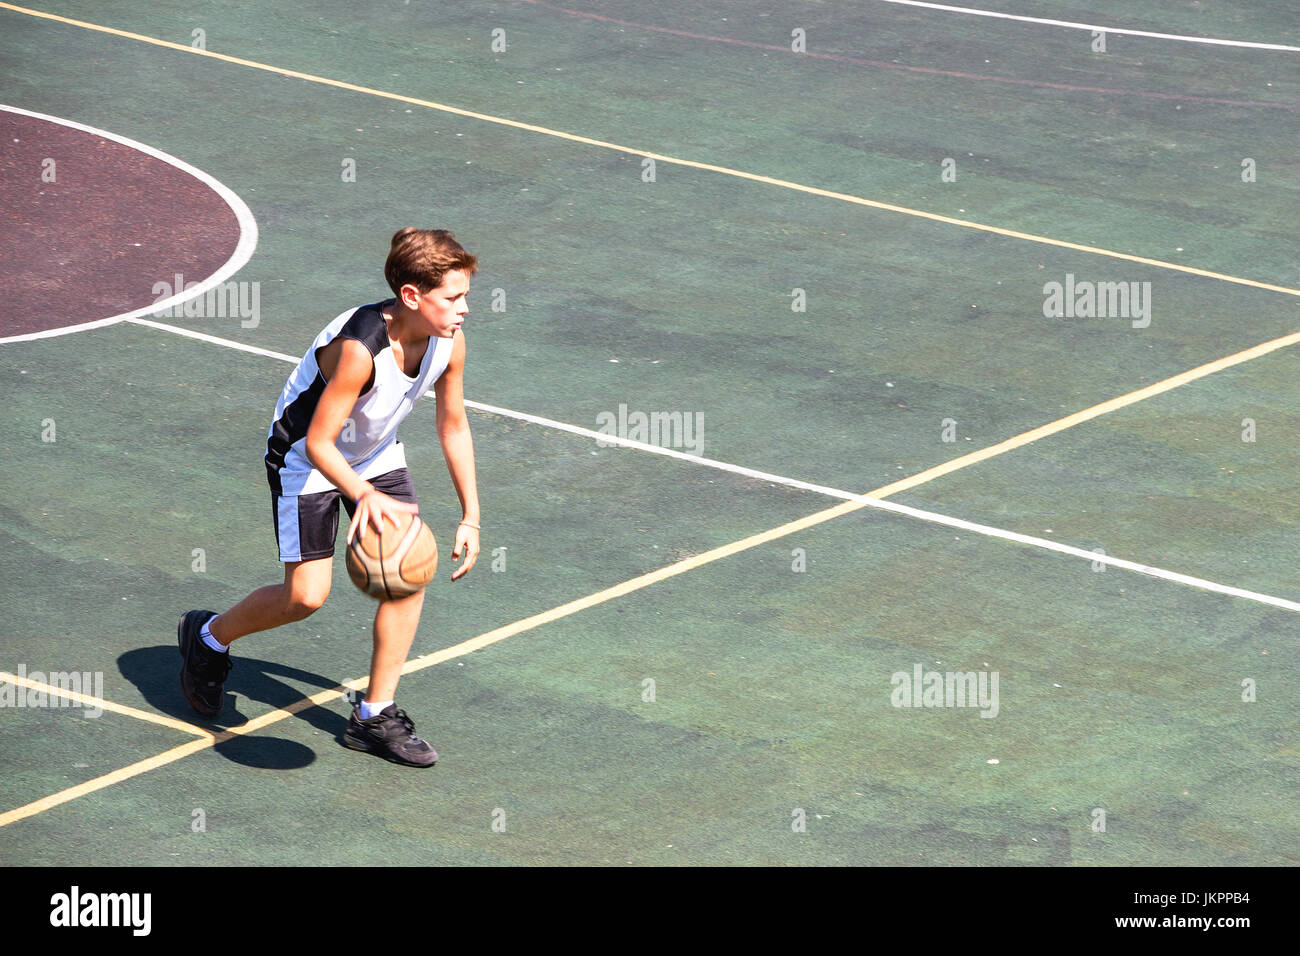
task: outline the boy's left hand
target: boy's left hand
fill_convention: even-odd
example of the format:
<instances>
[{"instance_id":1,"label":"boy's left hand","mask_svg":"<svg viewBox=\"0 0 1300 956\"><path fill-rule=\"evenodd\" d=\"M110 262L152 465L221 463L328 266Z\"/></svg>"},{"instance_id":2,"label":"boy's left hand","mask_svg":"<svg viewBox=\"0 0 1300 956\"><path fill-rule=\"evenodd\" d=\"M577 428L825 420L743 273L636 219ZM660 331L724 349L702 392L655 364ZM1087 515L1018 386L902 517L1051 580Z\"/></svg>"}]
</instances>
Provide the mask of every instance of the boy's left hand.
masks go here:
<instances>
[{"instance_id":1,"label":"boy's left hand","mask_svg":"<svg viewBox=\"0 0 1300 956\"><path fill-rule=\"evenodd\" d=\"M453 559L459 559L464 553L464 561L457 570L452 573L451 580L455 581L466 573L475 565L480 549L480 534L478 530L461 523L457 528L452 556Z\"/></svg>"}]
</instances>

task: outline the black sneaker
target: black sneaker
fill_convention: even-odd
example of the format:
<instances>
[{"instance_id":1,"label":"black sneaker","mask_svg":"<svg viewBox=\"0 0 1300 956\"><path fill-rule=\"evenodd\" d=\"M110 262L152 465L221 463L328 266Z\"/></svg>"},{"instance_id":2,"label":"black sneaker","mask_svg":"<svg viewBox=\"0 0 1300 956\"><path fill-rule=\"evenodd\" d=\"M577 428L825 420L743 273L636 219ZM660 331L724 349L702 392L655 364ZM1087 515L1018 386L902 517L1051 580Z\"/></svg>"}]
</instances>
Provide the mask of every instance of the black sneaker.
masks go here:
<instances>
[{"instance_id":1,"label":"black sneaker","mask_svg":"<svg viewBox=\"0 0 1300 956\"><path fill-rule=\"evenodd\" d=\"M414 767L431 767L437 762L438 754L427 742L414 734L413 723L404 711L397 709L395 704L387 707L377 716L366 720L360 719L360 705L355 705L344 736L344 744L351 749L372 753L392 762Z\"/></svg>"},{"instance_id":2,"label":"black sneaker","mask_svg":"<svg viewBox=\"0 0 1300 956\"><path fill-rule=\"evenodd\" d=\"M183 662L180 674L181 689L194 710L209 718L216 717L222 709L224 683L232 665L229 653L216 652L206 645L200 635L203 625L217 614L208 610L192 610L183 615L177 626L178 643Z\"/></svg>"}]
</instances>

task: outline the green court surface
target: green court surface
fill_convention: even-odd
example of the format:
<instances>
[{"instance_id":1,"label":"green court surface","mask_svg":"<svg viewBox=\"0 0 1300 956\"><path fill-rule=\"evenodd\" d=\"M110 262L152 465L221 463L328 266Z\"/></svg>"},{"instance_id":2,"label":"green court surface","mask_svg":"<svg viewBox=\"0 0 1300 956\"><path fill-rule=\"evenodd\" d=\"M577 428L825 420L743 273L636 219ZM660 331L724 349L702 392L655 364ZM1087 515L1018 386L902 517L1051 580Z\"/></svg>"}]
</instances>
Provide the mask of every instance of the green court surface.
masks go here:
<instances>
[{"instance_id":1,"label":"green court surface","mask_svg":"<svg viewBox=\"0 0 1300 956\"><path fill-rule=\"evenodd\" d=\"M209 173L246 202L258 224L257 250L231 281L258 284L260 315L146 317L64 335L0 342L1 689L22 671L101 674L103 700L136 711L88 718L82 706L0 705L0 863L49 865L1220 865L1298 863L1296 672L1299 411L1294 334L1300 331L1299 51L1123 35L1117 29L1300 47L1286 5L1006 1L987 10L1111 27L1102 53L1088 30L883 2L642 4L613 0L260 4L50 0L36 11L0 4L0 102L135 139ZM176 618L189 607L222 610L280 575L261 454L288 363L334 315L388 295L381 270L391 232L405 225L451 228L482 263L470 296L466 392L471 408L485 533L478 567L452 586L449 540L460 515L425 399L401 431L423 509L443 549L398 699L443 757L430 772L407 771L340 746L349 706L339 685L366 676L373 606L337 568L330 602L309 620L238 641L222 719L210 724L191 711L177 687ZM898 706L897 677L916 671L998 676L995 706ZM1149 314L1045 317L1046 284L1136 283ZM696 423L665 449L600 446L590 432L622 408Z\"/></svg>"}]
</instances>

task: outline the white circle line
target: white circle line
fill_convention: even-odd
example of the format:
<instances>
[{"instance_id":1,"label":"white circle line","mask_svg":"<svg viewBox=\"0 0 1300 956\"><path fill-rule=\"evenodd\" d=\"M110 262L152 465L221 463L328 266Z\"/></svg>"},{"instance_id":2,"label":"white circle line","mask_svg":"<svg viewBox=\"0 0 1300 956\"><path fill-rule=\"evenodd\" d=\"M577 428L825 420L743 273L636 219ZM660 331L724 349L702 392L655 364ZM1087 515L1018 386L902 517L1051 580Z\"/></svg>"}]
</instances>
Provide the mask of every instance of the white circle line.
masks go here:
<instances>
[{"instance_id":1,"label":"white circle line","mask_svg":"<svg viewBox=\"0 0 1300 956\"><path fill-rule=\"evenodd\" d=\"M1111 34L1180 41L1213 45L1294 52L1300 52L1300 46L1223 39L1115 28L1098 25L1004 13L995 11L948 5L918 0L879 0L882 2L992 18L1004 19Z\"/></svg>"},{"instance_id":2,"label":"white circle line","mask_svg":"<svg viewBox=\"0 0 1300 956\"><path fill-rule=\"evenodd\" d=\"M240 230L240 237L230 258L212 275L195 285L146 306L114 316L59 328L11 336L0 337L0 343L17 342L52 337L106 326L139 316L161 312L200 296L220 284L243 267L250 259L258 242L258 229L255 218L246 203L232 190L209 174L171 155L148 145L108 131L69 120L0 103L1 110L42 120L96 135L117 142L167 163L205 184L219 195L236 216Z\"/></svg>"}]
</instances>

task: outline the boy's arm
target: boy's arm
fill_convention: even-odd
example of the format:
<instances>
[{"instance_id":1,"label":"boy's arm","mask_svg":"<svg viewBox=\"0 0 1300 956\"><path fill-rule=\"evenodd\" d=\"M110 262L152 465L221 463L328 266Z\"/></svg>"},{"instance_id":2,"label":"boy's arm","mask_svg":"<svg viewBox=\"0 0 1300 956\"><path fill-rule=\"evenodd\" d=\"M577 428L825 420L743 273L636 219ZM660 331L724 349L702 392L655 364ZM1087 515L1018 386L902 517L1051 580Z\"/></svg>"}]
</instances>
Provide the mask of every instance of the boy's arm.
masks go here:
<instances>
[{"instance_id":1,"label":"boy's arm","mask_svg":"<svg viewBox=\"0 0 1300 956\"><path fill-rule=\"evenodd\" d=\"M367 522L379 531L386 515L396 528L398 512L416 513L419 509L413 504L398 501L376 490L355 473L335 444L348 416L369 380L374 367L373 359L365 346L354 339L336 339L320 350L318 357L321 373L327 382L309 425L305 443L308 460L342 493L358 503L347 537L350 544L355 532L363 536Z\"/></svg>"},{"instance_id":2,"label":"boy's arm","mask_svg":"<svg viewBox=\"0 0 1300 956\"><path fill-rule=\"evenodd\" d=\"M452 556L455 560L464 552L464 561L451 577L453 581L467 573L475 564L480 548L479 528L469 526L481 524L472 440L463 398L463 372L467 349L463 330L455 334L452 356L446 370L435 384L437 431L449 472L461 503L465 523L458 525Z\"/></svg>"}]
</instances>

